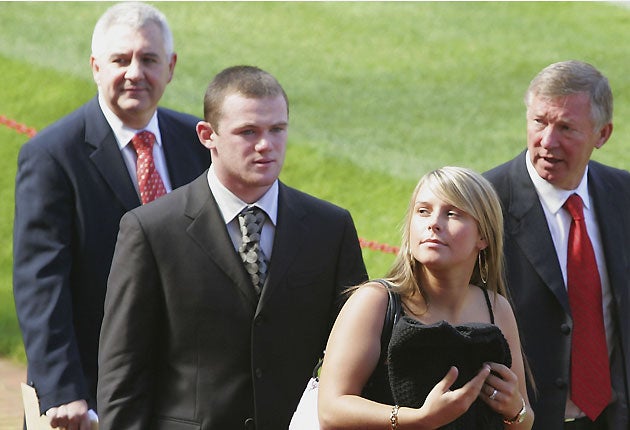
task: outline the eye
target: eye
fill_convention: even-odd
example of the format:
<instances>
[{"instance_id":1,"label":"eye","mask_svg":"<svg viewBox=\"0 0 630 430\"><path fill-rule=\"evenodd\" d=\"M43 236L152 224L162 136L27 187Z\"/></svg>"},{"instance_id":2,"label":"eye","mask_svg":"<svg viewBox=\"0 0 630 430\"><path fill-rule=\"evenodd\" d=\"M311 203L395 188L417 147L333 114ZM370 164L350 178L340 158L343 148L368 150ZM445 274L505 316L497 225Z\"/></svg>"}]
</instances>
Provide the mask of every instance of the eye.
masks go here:
<instances>
[{"instance_id":1,"label":"eye","mask_svg":"<svg viewBox=\"0 0 630 430\"><path fill-rule=\"evenodd\" d=\"M154 64L158 62L158 58L154 56L147 56L142 59L143 62L147 64Z\"/></svg>"},{"instance_id":2,"label":"eye","mask_svg":"<svg viewBox=\"0 0 630 430\"><path fill-rule=\"evenodd\" d=\"M129 61L125 58L120 57L116 57L112 59L112 63L122 66L129 64Z\"/></svg>"},{"instance_id":3,"label":"eye","mask_svg":"<svg viewBox=\"0 0 630 430\"><path fill-rule=\"evenodd\" d=\"M532 121L535 126L539 128L543 127L545 124L545 122L540 118L533 118Z\"/></svg>"}]
</instances>

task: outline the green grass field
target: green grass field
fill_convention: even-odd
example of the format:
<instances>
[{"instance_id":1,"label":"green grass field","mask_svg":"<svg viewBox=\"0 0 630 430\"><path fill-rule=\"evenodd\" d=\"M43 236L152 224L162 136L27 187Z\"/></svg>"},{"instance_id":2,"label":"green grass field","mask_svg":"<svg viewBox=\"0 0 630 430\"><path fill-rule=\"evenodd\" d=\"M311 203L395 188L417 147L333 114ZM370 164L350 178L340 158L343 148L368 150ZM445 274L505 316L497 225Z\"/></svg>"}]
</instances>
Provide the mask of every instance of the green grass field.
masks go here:
<instances>
[{"instance_id":1,"label":"green grass field","mask_svg":"<svg viewBox=\"0 0 630 430\"><path fill-rule=\"evenodd\" d=\"M174 79L163 98L163 105L201 116L203 91L211 78L220 70L234 64L254 64L274 74L283 84L291 100L290 144L282 179L289 184L352 210L360 237L397 246L401 220L415 182L426 170L444 165L460 165L483 171L515 156L525 145L523 94L531 78L548 63L573 58L591 62L609 77L615 96L615 132L605 147L594 154L597 160L626 169L630 164L630 80L627 76L628 61L627 34L630 23L630 10L619 4L597 2L241 2L161 2L156 5L165 12L173 29L179 58ZM0 2L0 114L39 130L95 95L88 59L91 33L96 20L110 3L86 2ZM24 359L14 311L11 288L11 248L14 179L17 153L26 137L0 125L0 354ZM383 276L394 256L367 249L364 254L371 277Z\"/></svg>"}]
</instances>

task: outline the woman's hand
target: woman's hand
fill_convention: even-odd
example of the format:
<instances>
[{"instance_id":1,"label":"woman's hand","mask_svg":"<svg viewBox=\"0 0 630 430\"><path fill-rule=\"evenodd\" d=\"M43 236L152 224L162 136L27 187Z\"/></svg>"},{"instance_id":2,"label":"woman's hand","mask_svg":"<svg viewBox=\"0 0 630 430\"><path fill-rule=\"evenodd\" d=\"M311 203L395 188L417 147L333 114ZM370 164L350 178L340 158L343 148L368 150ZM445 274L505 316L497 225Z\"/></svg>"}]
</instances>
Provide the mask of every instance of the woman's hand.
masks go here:
<instances>
[{"instance_id":1,"label":"woman's hand","mask_svg":"<svg viewBox=\"0 0 630 430\"><path fill-rule=\"evenodd\" d=\"M518 378L516 374L509 368L501 364L495 363L488 363L492 372L486 379L481 390L479 397L496 412L508 419L515 417L521 409L523 404L523 397L519 389Z\"/></svg>"},{"instance_id":2,"label":"woman's hand","mask_svg":"<svg viewBox=\"0 0 630 430\"><path fill-rule=\"evenodd\" d=\"M446 375L431 391L420 409L426 417L426 422L430 423L430 428L437 428L452 422L465 413L480 394L481 390L490 374L491 369L489 365L484 365L477 375L460 388L452 391L450 388L457 378L458 374L458 369L452 366Z\"/></svg>"}]
</instances>

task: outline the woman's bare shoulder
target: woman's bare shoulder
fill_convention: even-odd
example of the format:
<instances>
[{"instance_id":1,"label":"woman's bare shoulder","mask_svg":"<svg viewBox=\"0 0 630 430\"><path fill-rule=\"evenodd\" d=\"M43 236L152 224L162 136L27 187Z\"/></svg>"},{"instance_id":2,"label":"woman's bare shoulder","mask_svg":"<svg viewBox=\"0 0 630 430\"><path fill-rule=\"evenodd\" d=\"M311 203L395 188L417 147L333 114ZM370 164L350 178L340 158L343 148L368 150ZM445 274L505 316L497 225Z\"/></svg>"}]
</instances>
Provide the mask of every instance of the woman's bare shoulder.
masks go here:
<instances>
[{"instance_id":1,"label":"woman's bare shoulder","mask_svg":"<svg viewBox=\"0 0 630 430\"><path fill-rule=\"evenodd\" d=\"M369 281L357 287L353 292L348 302L359 302L365 305L370 305L379 306L388 301L388 294L385 286L377 281Z\"/></svg>"},{"instance_id":2,"label":"woman's bare shoulder","mask_svg":"<svg viewBox=\"0 0 630 430\"><path fill-rule=\"evenodd\" d=\"M495 313L501 315L501 314L506 315L504 314L512 315L513 313L511 305L507 298L501 294L497 293L498 292L489 291L489 296L495 310Z\"/></svg>"}]
</instances>

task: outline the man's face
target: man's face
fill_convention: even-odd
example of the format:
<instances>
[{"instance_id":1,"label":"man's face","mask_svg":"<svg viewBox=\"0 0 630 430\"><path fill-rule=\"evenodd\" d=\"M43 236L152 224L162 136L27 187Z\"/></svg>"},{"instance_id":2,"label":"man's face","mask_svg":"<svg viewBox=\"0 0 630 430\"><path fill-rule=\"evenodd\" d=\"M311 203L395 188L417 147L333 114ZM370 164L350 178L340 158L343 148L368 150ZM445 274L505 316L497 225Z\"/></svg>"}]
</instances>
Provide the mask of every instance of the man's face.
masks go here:
<instances>
[{"instance_id":1,"label":"man's face","mask_svg":"<svg viewBox=\"0 0 630 430\"><path fill-rule=\"evenodd\" d=\"M278 177L282 168L285 156L288 126L288 115L286 101L282 95L260 99L244 97L236 92L225 97L219 122L216 126L203 121L198 124L197 129L201 142L211 150L213 165L218 178L226 187L245 202L252 203L259 199L270 187Z\"/></svg>"},{"instance_id":2,"label":"man's face","mask_svg":"<svg viewBox=\"0 0 630 430\"><path fill-rule=\"evenodd\" d=\"M91 62L94 79L102 96L111 110L128 126L137 129L144 128L155 111L166 86L171 80L176 61L176 55L167 56L162 35L157 24L149 23L137 31L121 24L110 28L104 36L106 41L104 52L96 53L97 57L91 56Z\"/></svg>"},{"instance_id":3,"label":"man's face","mask_svg":"<svg viewBox=\"0 0 630 430\"><path fill-rule=\"evenodd\" d=\"M527 145L533 165L539 176L558 188L569 190L576 189L582 178L588 162L594 149L599 148L606 142L612 131L612 124L608 124L597 130L591 114L590 97L585 93L577 93L551 99L533 95L527 113Z\"/></svg>"}]
</instances>

